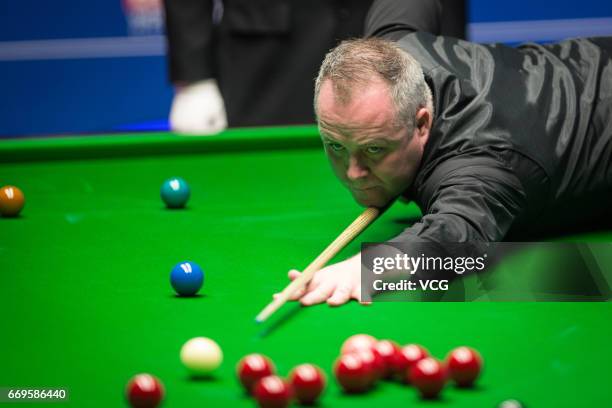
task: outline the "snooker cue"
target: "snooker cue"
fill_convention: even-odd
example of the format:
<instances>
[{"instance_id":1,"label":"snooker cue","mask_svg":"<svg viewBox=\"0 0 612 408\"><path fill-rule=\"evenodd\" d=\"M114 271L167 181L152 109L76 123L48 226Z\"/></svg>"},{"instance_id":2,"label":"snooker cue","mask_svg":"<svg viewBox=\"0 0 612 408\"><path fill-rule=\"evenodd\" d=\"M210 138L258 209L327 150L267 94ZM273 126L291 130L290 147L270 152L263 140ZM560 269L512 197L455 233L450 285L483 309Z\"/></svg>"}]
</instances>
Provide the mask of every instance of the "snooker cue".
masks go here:
<instances>
[{"instance_id":1,"label":"snooker cue","mask_svg":"<svg viewBox=\"0 0 612 408\"><path fill-rule=\"evenodd\" d=\"M381 210L374 207L368 207L313 261L307 267L298 278L294 280L270 303L257 315L255 320L259 323L263 322L268 318L288 300L295 291L306 285L312 278L315 272L320 269L341 250L363 231L366 228L380 215Z\"/></svg>"}]
</instances>

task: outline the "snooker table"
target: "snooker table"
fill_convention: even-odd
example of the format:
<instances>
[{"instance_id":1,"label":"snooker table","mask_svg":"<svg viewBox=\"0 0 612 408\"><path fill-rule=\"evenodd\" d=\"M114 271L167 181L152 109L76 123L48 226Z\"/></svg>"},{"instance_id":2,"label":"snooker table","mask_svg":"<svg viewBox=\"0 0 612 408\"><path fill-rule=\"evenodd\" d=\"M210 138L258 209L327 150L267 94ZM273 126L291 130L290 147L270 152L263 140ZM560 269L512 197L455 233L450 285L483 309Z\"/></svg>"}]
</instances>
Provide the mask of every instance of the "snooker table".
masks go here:
<instances>
[{"instance_id":1,"label":"snooker table","mask_svg":"<svg viewBox=\"0 0 612 408\"><path fill-rule=\"evenodd\" d=\"M253 407L256 403L244 395L235 375L236 362L243 356L256 351L271 357L283 377L298 363L309 362L321 366L330 381L318 405L325 407L424 407L428 406L493 407L503 399L518 398L531 407L602 407L611 405L612 329L612 303L606 302L377 302L367 307L354 302L334 309L325 305L303 308L294 303L287 304L263 325L254 324L254 316L288 283L286 273L290 268L304 269L362 210L332 175L314 126L234 129L212 137L181 137L168 133L61 137L0 141L0 183L20 186L27 199L19 218L0 218L0 292L2 331L0 337L0 388L67 388L70 397L62 405L81 407L125 407L124 387L135 373L147 372L158 376L166 387L165 407ZM330 373L343 339L358 332L406 343L420 343L441 359L455 346L468 345L480 350L486 364L476 389L462 390L448 385L438 401L421 401L413 388L385 381L365 395L343 395ZM179 362L179 351L184 342L199 335L216 339L224 353L224 362L212 378L193 381ZM397 203L336 258L340 260L358 251L360 242L382 241L395 235L421 215L417 206ZM207 276L199 297L177 298L168 282L172 265L190 259L202 266ZM189 182L192 194L186 209L166 210L159 196L160 183L171 176L181 176ZM584 238L612 241L612 232Z\"/></svg>"}]
</instances>

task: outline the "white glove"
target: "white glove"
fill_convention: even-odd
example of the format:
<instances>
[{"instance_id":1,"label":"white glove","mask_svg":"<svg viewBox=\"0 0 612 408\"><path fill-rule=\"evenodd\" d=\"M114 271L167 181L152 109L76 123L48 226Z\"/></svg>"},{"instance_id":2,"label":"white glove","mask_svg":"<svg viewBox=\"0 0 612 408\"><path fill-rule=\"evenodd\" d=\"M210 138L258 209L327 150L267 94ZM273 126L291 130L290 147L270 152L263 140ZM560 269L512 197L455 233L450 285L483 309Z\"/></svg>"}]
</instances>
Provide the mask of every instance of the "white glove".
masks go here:
<instances>
[{"instance_id":1,"label":"white glove","mask_svg":"<svg viewBox=\"0 0 612 408\"><path fill-rule=\"evenodd\" d=\"M170 126L172 130L182 134L191 135L213 134L224 130L227 126L227 117L223 99L220 93L216 80L212 79L207 79L184 86L177 86L170 113Z\"/></svg>"}]
</instances>

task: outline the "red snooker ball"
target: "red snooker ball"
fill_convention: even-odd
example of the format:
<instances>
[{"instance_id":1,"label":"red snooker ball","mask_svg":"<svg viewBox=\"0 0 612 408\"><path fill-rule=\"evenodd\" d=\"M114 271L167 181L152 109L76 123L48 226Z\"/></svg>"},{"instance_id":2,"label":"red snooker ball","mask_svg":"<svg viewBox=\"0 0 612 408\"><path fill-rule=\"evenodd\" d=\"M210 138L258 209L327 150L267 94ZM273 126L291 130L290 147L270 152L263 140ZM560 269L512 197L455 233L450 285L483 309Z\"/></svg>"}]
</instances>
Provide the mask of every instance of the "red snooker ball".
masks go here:
<instances>
[{"instance_id":1,"label":"red snooker ball","mask_svg":"<svg viewBox=\"0 0 612 408\"><path fill-rule=\"evenodd\" d=\"M164 397L164 388L160 381L155 377L149 374L138 374L130 380L127 386L126 393L128 401L131 407L136 408L155 408L160 404Z\"/></svg>"},{"instance_id":2,"label":"red snooker ball","mask_svg":"<svg viewBox=\"0 0 612 408\"><path fill-rule=\"evenodd\" d=\"M377 381L384 377L385 370L385 366L383 358L378 353L375 349L362 349L355 352L347 354L354 354L358 356L368 367L371 367L371 383L372 385Z\"/></svg>"},{"instance_id":3,"label":"red snooker ball","mask_svg":"<svg viewBox=\"0 0 612 408\"><path fill-rule=\"evenodd\" d=\"M409 370L415 363L429 356L429 352L422 346L415 344L409 344L402 347L395 355L391 361L391 370L395 378L405 383L409 383Z\"/></svg>"},{"instance_id":4,"label":"red snooker ball","mask_svg":"<svg viewBox=\"0 0 612 408\"><path fill-rule=\"evenodd\" d=\"M265 356L260 354L250 354L240 360L237 366L237 372L240 382L248 393L252 392L255 385L261 378L275 374L275 367L271 360Z\"/></svg>"},{"instance_id":5,"label":"red snooker ball","mask_svg":"<svg viewBox=\"0 0 612 408\"><path fill-rule=\"evenodd\" d=\"M341 354L345 354L364 349L371 349L375 347L378 340L372 336L365 334L356 334L346 339L341 347Z\"/></svg>"},{"instance_id":6,"label":"red snooker ball","mask_svg":"<svg viewBox=\"0 0 612 408\"><path fill-rule=\"evenodd\" d=\"M478 377L481 371L483 363L482 358L476 350L465 346L463 347L458 347L450 352L447 358L447 364L450 376L460 387L468 387L472 386Z\"/></svg>"},{"instance_id":7,"label":"red snooker ball","mask_svg":"<svg viewBox=\"0 0 612 408\"><path fill-rule=\"evenodd\" d=\"M362 360L357 354L351 353L347 354L341 355L334 365L334 372L336 379L344 391L348 393L359 393L368 390L372 384L373 372L373 366Z\"/></svg>"},{"instance_id":8,"label":"red snooker ball","mask_svg":"<svg viewBox=\"0 0 612 408\"><path fill-rule=\"evenodd\" d=\"M392 367L394 359L396 358L396 354L400 353L400 349L399 345L395 342L391 340L381 340L376 343L375 348L376 352L380 355L384 363L383 378L389 378L393 373Z\"/></svg>"},{"instance_id":9,"label":"red snooker ball","mask_svg":"<svg viewBox=\"0 0 612 408\"><path fill-rule=\"evenodd\" d=\"M423 398L436 398L444 387L447 379L447 368L436 359L429 357L417 361L410 369L409 377L411 382L419 391Z\"/></svg>"},{"instance_id":10,"label":"red snooker ball","mask_svg":"<svg viewBox=\"0 0 612 408\"><path fill-rule=\"evenodd\" d=\"M320 368L311 364L302 364L293 369L290 375L290 384L297 400L302 404L308 405L314 403L318 398L325 388L326 382L325 376Z\"/></svg>"},{"instance_id":11,"label":"red snooker ball","mask_svg":"<svg viewBox=\"0 0 612 408\"><path fill-rule=\"evenodd\" d=\"M261 378L255 385L253 393L254 397L261 408L285 408L289 406L292 396L292 391L289 385L281 378L275 375L272 375Z\"/></svg>"}]
</instances>

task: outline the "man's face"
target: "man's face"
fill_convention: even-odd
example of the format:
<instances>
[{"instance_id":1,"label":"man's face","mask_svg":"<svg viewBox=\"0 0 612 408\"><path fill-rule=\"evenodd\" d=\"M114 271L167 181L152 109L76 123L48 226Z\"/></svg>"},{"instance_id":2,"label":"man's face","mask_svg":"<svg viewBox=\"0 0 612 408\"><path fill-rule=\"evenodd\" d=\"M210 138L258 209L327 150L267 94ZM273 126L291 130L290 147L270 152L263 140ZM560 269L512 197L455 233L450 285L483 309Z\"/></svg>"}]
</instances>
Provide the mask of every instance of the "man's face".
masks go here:
<instances>
[{"instance_id":1,"label":"man's face","mask_svg":"<svg viewBox=\"0 0 612 408\"><path fill-rule=\"evenodd\" d=\"M395 109L386 84L381 80L374 80L368 85L353 91L350 101L346 105L336 101L331 80L326 80L322 84L317 102L317 107L319 126L326 152L335 174L350 191L357 202L364 206L383 206L406 190L412 183L421 160L428 133L423 137L419 129L397 128L395 118Z\"/></svg>"}]
</instances>

